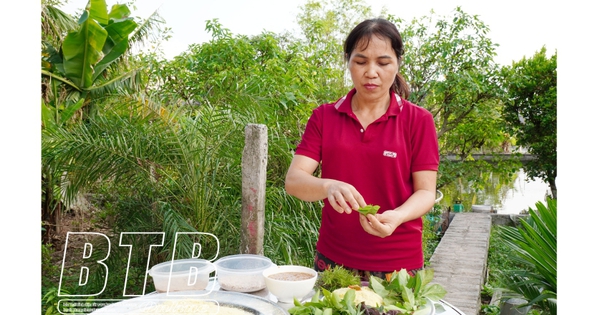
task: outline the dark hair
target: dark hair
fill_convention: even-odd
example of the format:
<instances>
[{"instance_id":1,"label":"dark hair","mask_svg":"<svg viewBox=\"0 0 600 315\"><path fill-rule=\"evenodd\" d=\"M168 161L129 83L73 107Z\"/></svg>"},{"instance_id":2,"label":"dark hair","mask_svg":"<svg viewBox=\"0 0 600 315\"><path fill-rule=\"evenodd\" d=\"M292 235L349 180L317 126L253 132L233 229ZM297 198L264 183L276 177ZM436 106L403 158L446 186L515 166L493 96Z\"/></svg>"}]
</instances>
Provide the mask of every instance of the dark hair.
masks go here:
<instances>
[{"instance_id":1,"label":"dark hair","mask_svg":"<svg viewBox=\"0 0 600 315\"><path fill-rule=\"evenodd\" d=\"M367 41L364 42L365 47L369 45L372 34L382 38L389 38L391 41L392 48L395 52L399 66L404 52L404 47L401 35L395 25L389 21L381 18L375 18L366 20L357 25L349 34L346 39L344 44L345 60L349 61L350 56L356 47L363 39ZM410 95L410 89L404 78L398 72L391 89L405 99Z\"/></svg>"}]
</instances>

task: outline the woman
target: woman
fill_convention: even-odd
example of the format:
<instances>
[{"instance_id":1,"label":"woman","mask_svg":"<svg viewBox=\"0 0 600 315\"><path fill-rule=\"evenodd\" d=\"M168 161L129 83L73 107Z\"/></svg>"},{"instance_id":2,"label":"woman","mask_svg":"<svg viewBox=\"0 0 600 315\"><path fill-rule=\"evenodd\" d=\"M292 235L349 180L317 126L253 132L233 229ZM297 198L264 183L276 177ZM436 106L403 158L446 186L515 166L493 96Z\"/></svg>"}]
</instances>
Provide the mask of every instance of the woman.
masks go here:
<instances>
[{"instance_id":1,"label":"woman","mask_svg":"<svg viewBox=\"0 0 600 315\"><path fill-rule=\"evenodd\" d=\"M285 186L288 193L304 201L323 200L322 221L316 246L315 269L320 272L333 265L340 265L357 272L366 281L370 275L382 277L387 273L402 269L413 272L423 267L422 236L422 216L434 205L439 157L436 132L432 115L426 110L407 101L409 90L405 81L398 72L404 50L401 36L393 23L383 19L371 19L358 24L349 34L344 44L345 56L354 86L348 94L334 103L322 105L314 109L287 173ZM377 214L364 216L356 210L369 204L381 206ZM321 178L312 175L321 163Z\"/></svg>"}]
</instances>

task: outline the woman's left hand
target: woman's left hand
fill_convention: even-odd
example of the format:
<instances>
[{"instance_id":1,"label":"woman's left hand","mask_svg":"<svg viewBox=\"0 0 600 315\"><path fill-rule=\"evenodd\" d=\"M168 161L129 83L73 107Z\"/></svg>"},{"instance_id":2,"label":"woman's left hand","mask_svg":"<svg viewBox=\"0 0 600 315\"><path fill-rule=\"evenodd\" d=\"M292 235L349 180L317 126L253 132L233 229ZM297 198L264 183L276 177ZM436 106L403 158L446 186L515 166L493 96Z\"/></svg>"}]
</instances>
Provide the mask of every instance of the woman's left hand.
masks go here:
<instances>
[{"instance_id":1,"label":"woman's left hand","mask_svg":"<svg viewBox=\"0 0 600 315\"><path fill-rule=\"evenodd\" d=\"M360 224L366 232L372 235L381 237L382 238L386 237L392 234L398 226L400 226L403 222L402 214L398 211L385 211L382 213L364 215L359 215Z\"/></svg>"}]
</instances>

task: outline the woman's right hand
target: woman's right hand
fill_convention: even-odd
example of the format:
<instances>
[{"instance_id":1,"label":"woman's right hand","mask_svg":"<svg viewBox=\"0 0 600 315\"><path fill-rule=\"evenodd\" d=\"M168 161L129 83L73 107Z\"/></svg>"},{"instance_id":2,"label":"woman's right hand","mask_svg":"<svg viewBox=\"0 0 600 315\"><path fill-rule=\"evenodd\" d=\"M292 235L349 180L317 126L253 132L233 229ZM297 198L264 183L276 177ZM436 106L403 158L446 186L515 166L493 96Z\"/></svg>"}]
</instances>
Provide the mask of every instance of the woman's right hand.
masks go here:
<instances>
[{"instance_id":1,"label":"woman's right hand","mask_svg":"<svg viewBox=\"0 0 600 315\"><path fill-rule=\"evenodd\" d=\"M328 180L327 187L327 198L329 202L333 209L340 213L345 213L350 214L354 210L358 210L361 206L367 206L362 196L356 189L354 186L344 182L335 180Z\"/></svg>"},{"instance_id":2,"label":"woman's right hand","mask_svg":"<svg viewBox=\"0 0 600 315\"><path fill-rule=\"evenodd\" d=\"M358 210L362 206L366 206L364 199L354 186L338 180L315 177L313 174L320 163L308 157L300 155L295 155L292 160L290 167L286 176L285 187L287 193L300 199L309 202L327 199L335 211L342 213L350 213L354 210Z\"/></svg>"}]
</instances>

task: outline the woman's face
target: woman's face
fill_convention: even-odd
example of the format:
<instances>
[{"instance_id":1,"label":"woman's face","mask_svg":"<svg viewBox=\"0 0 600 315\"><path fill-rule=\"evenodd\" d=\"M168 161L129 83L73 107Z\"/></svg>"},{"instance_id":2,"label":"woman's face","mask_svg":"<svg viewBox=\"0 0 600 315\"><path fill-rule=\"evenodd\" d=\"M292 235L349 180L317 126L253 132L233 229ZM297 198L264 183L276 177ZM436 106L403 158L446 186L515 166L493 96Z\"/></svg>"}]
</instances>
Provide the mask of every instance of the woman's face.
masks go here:
<instances>
[{"instance_id":1,"label":"woman's face","mask_svg":"<svg viewBox=\"0 0 600 315\"><path fill-rule=\"evenodd\" d=\"M391 45L391 41L388 37L383 39L377 36L372 36L367 47L364 44L366 39L360 40L350 55L348 67L350 71L351 77L358 94L362 97L369 99L375 99L384 97L388 97L389 90L393 83L398 71L398 59Z\"/></svg>"}]
</instances>

